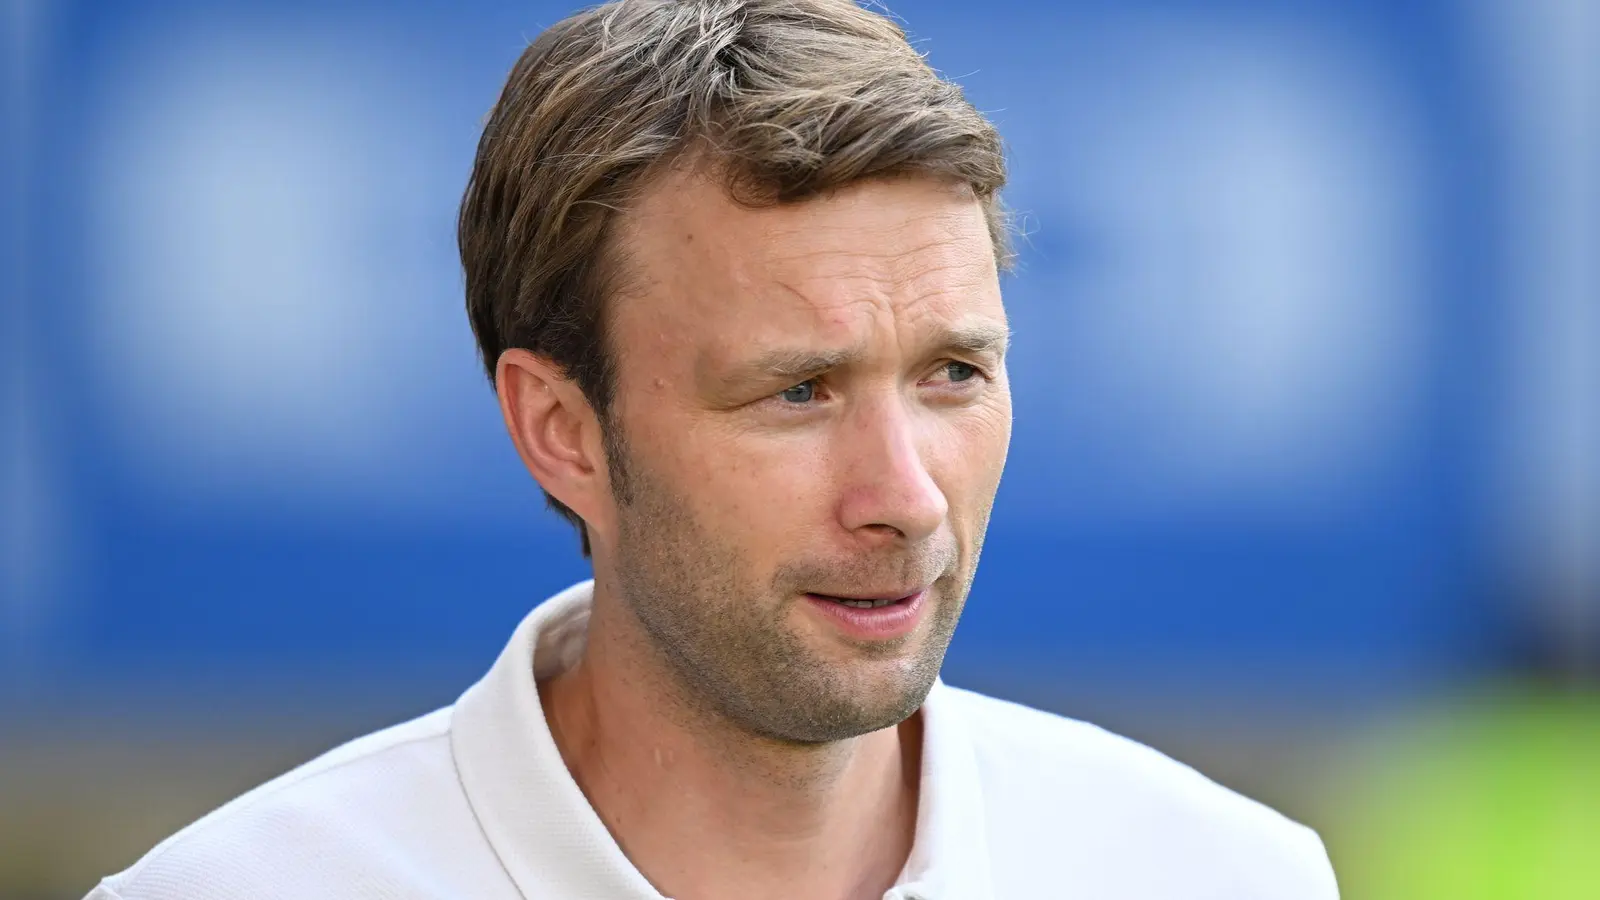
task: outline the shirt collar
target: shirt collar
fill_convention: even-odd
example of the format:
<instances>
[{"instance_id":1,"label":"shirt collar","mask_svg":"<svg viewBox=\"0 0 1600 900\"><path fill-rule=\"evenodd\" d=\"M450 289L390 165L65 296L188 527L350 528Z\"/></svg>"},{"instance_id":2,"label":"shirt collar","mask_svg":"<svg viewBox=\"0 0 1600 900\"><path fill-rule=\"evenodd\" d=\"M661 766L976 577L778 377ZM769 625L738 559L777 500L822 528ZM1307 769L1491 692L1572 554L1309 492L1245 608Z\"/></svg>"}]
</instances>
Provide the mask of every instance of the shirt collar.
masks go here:
<instances>
[{"instance_id":1,"label":"shirt collar","mask_svg":"<svg viewBox=\"0 0 1600 900\"><path fill-rule=\"evenodd\" d=\"M552 737L539 700L535 678L566 668L581 652L592 600L592 580L571 587L536 607L522 622L489 672L462 695L454 709L451 732L452 749L463 788L491 846L524 897L562 896L582 900L663 900L623 853L568 772ZM922 708L924 719L918 819L912 850L897 885L885 896L896 900L987 900L991 895L979 770L965 724L946 686L937 681Z\"/></svg>"}]
</instances>

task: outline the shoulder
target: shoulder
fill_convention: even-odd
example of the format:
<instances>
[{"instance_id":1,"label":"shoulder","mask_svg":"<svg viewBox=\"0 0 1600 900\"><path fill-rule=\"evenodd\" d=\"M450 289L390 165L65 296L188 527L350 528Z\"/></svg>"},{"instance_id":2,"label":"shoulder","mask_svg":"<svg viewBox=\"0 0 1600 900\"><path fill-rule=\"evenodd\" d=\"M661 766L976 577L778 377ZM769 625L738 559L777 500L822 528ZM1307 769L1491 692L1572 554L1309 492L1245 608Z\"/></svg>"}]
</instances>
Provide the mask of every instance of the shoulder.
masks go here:
<instances>
[{"instance_id":1,"label":"shoulder","mask_svg":"<svg viewBox=\"0 0 1600 900\"><path fill-rule=\"evenodd\" d=\"M966 723L982 782L992 853L997 859L1010 855L1057 864L1069 861L1094 896L1173 896L1326 900L1337 896L1333 873L1318 835L1268 807L1227 788L1154 749L1090 724L950 687L948 701Z\"/></svg>"},{"instance_id":2,"label":"shoulder","mask_svg":"<svg viewBox=\"0 0 1600 900\"><path fill-rule=\"evenodd\" d=\"M472 815L458 789L449 746L450 709L445 709L351 741L234 799L163 841L127 870L104 880L89 898L109 900L173 900L199 897L250 900L269 897L410 896L414 889L394 881L403 876L428 878L428 860L441 854L483 852L460 835L476 831Z\"/></svg>"}]
</instances>

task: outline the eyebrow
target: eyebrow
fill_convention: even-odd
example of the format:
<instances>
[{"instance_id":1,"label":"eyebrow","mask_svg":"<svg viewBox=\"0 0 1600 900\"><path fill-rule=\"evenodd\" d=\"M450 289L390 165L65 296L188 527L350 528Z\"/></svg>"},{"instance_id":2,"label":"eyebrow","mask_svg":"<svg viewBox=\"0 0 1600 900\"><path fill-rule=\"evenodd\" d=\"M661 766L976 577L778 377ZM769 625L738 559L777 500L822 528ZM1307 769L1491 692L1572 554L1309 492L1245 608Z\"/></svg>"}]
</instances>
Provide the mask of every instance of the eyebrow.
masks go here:
<instances>
[{"instance_id":1,"label":"eyebrow","mask_svg":"<svg viewBox=\"0 0 1600 900\"><path fill-rule=\"evenodd\" d=\"M764 378L801 380L860 360L864 355L862 348L847 348L832 350L821 350L794 348L773 348L732 367L728 374L732 379ZM977 355L988 354L1002 358L1010 342L1011 332L1005 325L982 323L952 328L944 331L934 341L934 353L957 352Z\"/></svg>"},{"instance_id":2,"label":"eyebrow","mask_svg":"<svg viewBox=\"0 0 1600 900\"><path fill-rule=\"evenodd\" d=\"M975 354L987 353L999 357L1003 357L1010 343L1011 332L1008 326L999 324L981 323L951 329L943 334L939 343L939 350L954 350Z\"/></svg>"},{"instance_id":3,"label":"eyebrow","mask_svg":"<svg viewBox=\"0 0 1600 900\"><path fill-rule=\"evenodd\" d=\"M811 350L784 348L776 348L762 353L753 359L739 363L733 370L736 377L778 377L797 380L858 361L863 354L858 348L834 350Z\"/></svg>"}]
</instances>

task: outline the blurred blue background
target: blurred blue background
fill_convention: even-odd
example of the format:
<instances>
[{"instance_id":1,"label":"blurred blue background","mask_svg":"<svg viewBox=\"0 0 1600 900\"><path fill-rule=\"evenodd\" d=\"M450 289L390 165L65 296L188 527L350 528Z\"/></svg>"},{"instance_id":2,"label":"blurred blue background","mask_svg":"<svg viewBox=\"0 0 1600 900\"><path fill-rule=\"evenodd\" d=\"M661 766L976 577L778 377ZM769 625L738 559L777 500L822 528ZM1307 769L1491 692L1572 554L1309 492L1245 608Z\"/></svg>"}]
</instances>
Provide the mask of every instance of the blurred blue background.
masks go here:
<instances>
[{"instance_id":1,"label":"blurred blue background","mask_svg":"<svg viewBox=\"0 0 1600 900\"><path fill-rule=\"evenodd\" d=\"M945 678L1131 731L1335 833L1338 810L1320 801L1328 734L1371 736L1385 715L1413 722L1488 690L1511 710L1593 694L1600 642L1600 18L1587 0L1380 2L1201 0L906 0L891 6L928 58L995 120L1008 143L1022 262L1004 286L1014 328L1015 439L979 576ZM482 672L529 607L587 573L570 529L546 510L505 436L464 316L452 225L483 118L525 42L573 9L551 2L13 3L11 9L15 296L6 317L4 696L13 790L83 774L138 780L130 746L242 734L262 775L367 726L446 703ZM100 856L37 844L8 882L31 896L68 896L259 773L220 769Z\"/></svg>"}]
</instances>

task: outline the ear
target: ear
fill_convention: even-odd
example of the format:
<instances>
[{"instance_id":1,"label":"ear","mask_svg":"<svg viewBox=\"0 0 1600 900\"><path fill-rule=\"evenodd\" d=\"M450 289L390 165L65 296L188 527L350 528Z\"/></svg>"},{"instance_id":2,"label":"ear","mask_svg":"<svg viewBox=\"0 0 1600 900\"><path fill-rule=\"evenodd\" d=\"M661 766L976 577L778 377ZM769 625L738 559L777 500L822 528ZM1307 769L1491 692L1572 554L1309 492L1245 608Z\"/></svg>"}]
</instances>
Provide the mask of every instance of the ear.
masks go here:
<instances>
[{"instance_id":1,"label":"ear","mask_svg":"<svg viewBox=\"0 0 1600 900\"><path fill-rule=\"evenodd\" d=\"M556 364L527 350L516 348L504 351L497 362L496 389L506 428L527 470L546 491L581 517L592 529L610 514L610 490L598 417L576 384L565 377Z\"/></svg>"}]
</instances>

